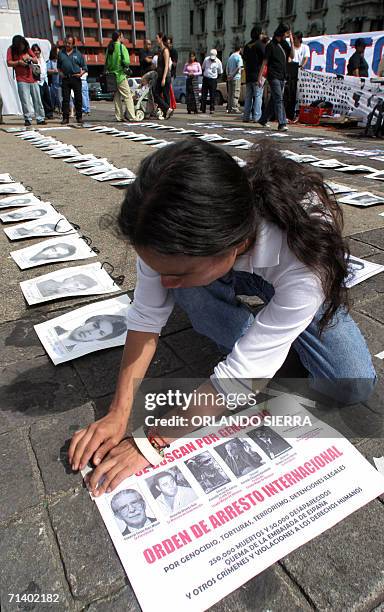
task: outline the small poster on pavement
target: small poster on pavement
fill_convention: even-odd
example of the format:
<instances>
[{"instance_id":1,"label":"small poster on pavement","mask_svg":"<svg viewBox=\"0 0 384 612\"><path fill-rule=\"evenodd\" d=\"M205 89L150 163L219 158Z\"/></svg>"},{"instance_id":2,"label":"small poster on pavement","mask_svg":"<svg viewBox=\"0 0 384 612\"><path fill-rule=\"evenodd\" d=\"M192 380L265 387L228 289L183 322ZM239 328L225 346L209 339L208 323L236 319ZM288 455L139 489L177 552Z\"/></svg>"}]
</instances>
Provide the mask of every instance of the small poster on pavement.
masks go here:
<instances>
[{"instance_id":1,"label":"small poster on pavement","mask_svg":"<svg viewBox=\"0 0 384 612\"><path fill-rule=\"evenodd\" d=\"M96 254L79 235L75 235L64 236L40 242L31 246L11 252L10 255L14 260L20 269L26 269L46 264L59 262L85 259L96 256Z\"/></svg>"},{"instance_id":2,"label":"small poster on pavement","mask_svg":"<svg viewBox=\"0 0 384 612\"><path fill-rule=\"evenodd\" d=\"M56 214L56 211L52 205L48 202L41 202L37 205L23 207L7 213L0 214L0 219L3 223L7 223L32 220L39 219L47 215L52 216Z\"/></svg>"},{"instance_id":3,"label":"small poster on pavement","mask_svg":"<svg viewBox=\"0 0 384 612\"><path fill-rule=\"evenodd\" d=\"M73 226L62 216L55 211L54 214L41 220L39 219L7 228L3 230L9 239L13 241L22 239L33 238L43 236L48 236L65 235L77 233Z\"/></svg>"}]
</instances>

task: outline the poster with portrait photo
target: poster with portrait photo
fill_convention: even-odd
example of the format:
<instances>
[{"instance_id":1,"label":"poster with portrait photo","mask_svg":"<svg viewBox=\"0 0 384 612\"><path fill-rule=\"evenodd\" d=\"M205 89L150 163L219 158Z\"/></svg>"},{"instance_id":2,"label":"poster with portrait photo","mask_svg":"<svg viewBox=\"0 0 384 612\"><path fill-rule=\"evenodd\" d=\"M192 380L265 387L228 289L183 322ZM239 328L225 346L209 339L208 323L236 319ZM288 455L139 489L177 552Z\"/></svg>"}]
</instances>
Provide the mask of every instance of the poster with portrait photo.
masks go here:
<instances>
[{"instance_id":1,"label":"poster with portrait photo","mask_svg":"<svg viewBox=\"0 0 384 612\"><path fill-rule=\"evenodd\" d=\"M73 234L77 233L73 226L68 221L66 218L54 211L54 214L48 216L43 219L39 219L7 228L3 230L9 239L13 241L44 236L60 236Z\"/></svg>"},{"instance_id":2,"label":"poster with portrait photo","mask_svg":"<svg viewBox=\"0 0 384 612\"><path fill-rule=\"evenodd\" d=\"M0 214L0 220L4 223L14 223L22 221L36 220L48 216L52 216L58 213L49 202L40 202L38 205L30 206L17 209L6 213Z\"/></svg>"},{"instance_id":3,"label":"poster with portrait photo","mask_svg":"<svg viewBox=\"0 0 384 612\"><path fill-rule=\"evenodd\" d=\"M13 195L0 199L0 209L12 208L24 206L33 206L41 203L41 200L39 199L31 193L25 193L27 194Z\"/></svg>"},{"instance_id":4,"label":"poster with portrait photo","mask_svg":"<svg viewBox=\"0 0 384 612\"><path fill-rule=\"evenodd\" d=\"M243 476L261 467L264 463L262 456L255 450L251 444L251 442L244 439L234 438L214 447L216 451L226 464L234 475L238 478Z\"/></svg>"},{"instance_id":5,"label":"poster with portrait photo","mask_svg":"<svg viewBox=\"0 0 384 612\"><path fill-rule=\"evenodd\" d=\"M199 454L190 459L185 461L185 464L191 472L205 493L208 494L222 486L229 483L230 479L216 460L215 460L210 452L206 451Z\"/></svg>"},{"instance_id":6,"label":"poster with portrait photo","mask_svg":"<svg viewBox=\"0 0 384 612\"><path fill-rule=\"evenodd\" d=\"M153 512L153 511L140 488L131 486L123 485L123 487L118 488L110 494L106 496L106 500L110 507L116 524L121 535L125 538L143 531L149 527L154 526L158 521Z\"/></svg>"},{"instance_id":7,"label":"poster with portrait photo","mask_svg":"<svg viewBox=\"0 0 384 612\"><path fill-rule=\"evenodd\" d=\"M260 448L268 457L270 459L274 459L291 449L292 447L287 441L268 426L262 426L247 432L247 434Z\"/></svg>"},{"instance_id":8,"label":"poster with portrait photo","mask_svg":"<svg viewBox=\"0 0 384 612\"><path fill-rule=\"evenodd\" d=\"M28 190L20 183L8 183L6 184L0 184L0 194L19 194L28 193Z\"/></svg>"},{"instance_id":9,"label":"poster with portrait photo","mask_svg":"<svg viewBox=\"0 0 384 612\"><path fill-rule=\"evenodd\" d=\"M63 268L53 272L21 282L20 287L28 304L31 305L52 300L73 296L105 294L119 291L120 287L116 284L99 262L80 266Z\"/></svg>"},{"instance_id":10,"label":"poster with portrait photo","mask_svg":"<svg viewBox=\"0 0 384 612\"><path fill-rule=\"evenodd\" d=\"M358 191L356 188L342 184L331 181L327 181L324 185L328 192L334 195L342 194L351 193Z\"/></svg>"},{"instance_id":11,"label":"poster with portrait photo","mask_svg":"<svg viewBox=\"0 0 384 612\"><path fill-rule=\"evenodd\" d=\"M148 478L146 483L159 509L166 515L172 515L189 506L197 500L198 496L179 468L177 467L172 467L163 470Z\"/></svg>"},{"instance_id":12,"label":"poster with portrait photo","mask_svg":"<svg viewBox=\"0 0 384 612\"><path fill-rule=\"evenodd\" d=\"M127 331L127 317L131 301L127 295L94 303L67 313L40 324L34 326L36 332L45 349L55 365L74 359L93 352L113 347L122 346L125 342Z\"/></svg>"},{"instance_id":13,"label":"poster with portrait photo","mask_svg":"<svg viewBox=\"0 0 384 612\"><path fill-rule=\"evenodd\" d=\"M346 287L350 288L379 273L384 271L384 266L370 261L361 259L353 256L349 256L348 261L348 266L349 274L346 280Z\"/></svg>"},{"instance_id":14,"label":"poster with portrait photo","mask_svg":"<svg viewBox=\"0 0 384 612\"><path fill-rule=\"evenodd\" d=\"M102 181L116 180L120 179L129 180L133 181L136 177L134 173L127 168L123 168L117 170L104 173L100 175L92 176L91 178L97 181L104 182Z\"/></svg>"},{"instance_id":15,"label":"poster with portrait photo","mask_svg":"<svg viewBox=\"0 0 384 612\"><path fill-rule=\"evenodd\" d=\"M26 269L46 264L50 264L60 262L86 259L92 257L96 257L96 254L77 233L69 236L64 236L45 241L11 252L10 255L19 267L21 269Z\"/></svg>"},{"instance_id":16,"label":"poster with portrait photo","mask_svg":"<svg viewBox=\"0 0 384 612\"><path fill-rule=\"evenodd\" d=\"M349 195L343 197L338 199L339 203L347 204L362 207L366 207L375 205L384 204L384 197L378 196L370 192L357 192L357 193Z\"/></svg>"}]
</instances>

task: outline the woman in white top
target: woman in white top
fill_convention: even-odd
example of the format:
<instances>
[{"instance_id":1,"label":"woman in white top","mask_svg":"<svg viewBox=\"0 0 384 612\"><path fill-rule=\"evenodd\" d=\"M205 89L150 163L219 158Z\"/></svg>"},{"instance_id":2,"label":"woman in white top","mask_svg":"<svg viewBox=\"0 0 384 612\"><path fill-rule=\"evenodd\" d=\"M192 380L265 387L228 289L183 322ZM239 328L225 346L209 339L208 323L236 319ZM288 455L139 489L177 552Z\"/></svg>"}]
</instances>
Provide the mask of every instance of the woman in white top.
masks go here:
<instances>
[{"instance_id":1,"label":"woman in white top","mask_svg":"<svg viewBox=\"0 0 384 612\"><path fill-rule=\"evenodd\" d=\"M45 114L46 119L53 119L53 108L51 98L50 90L48 84L48 72L47 63L42 54L41 49L39 45L35 43L31 48L37 59L41 70L40 77L38 82L40 91L41 100L44 108Z\"/></svg>"},{"instance_id":2,"label":"woman in white top","mask_svg":"<svg viewBox=\"0 0 384 612\"><path fill-rule=\"evenodd\" d=\"M114 488L126 477L149 464L131 439L123 440L134 398L135 383L144 377L155 353L159 336L176 302L186 311L195 330L211 338L228 353L226 358L215 366L213 376L198 389L216 399L204 407L204 414L217 415L224 410L217 400L218 395L235 391L248 392L262 385L261 380L272 378L283 364L291 347L295 349L308 374L311 387L322 394L347 404L357 403L366 399L374 387L376 376L365 340L347 311L346 302L347 250L342 235L342 212L336 201L328 196L320 174L281 156L278 150L266 144L253 151L246 167L242 168L221 148L202 141L186 139L160 150L142 161L136 180L129 186L119 216L119 228L136 250L138 276L133 305L128 312L128 334L115 395L107 416L76 433L71 442L69 457L73 470L83 467L92 456L96 467L90 479L91 491L99 494ZM237 300L236 295L257 295L265 302L264 307L256 314ZM187 417L202 413L201 407L192 404L182 414ZM157 431L159 443L170 440L162 431Z\"/></svg>"}]
</instances>

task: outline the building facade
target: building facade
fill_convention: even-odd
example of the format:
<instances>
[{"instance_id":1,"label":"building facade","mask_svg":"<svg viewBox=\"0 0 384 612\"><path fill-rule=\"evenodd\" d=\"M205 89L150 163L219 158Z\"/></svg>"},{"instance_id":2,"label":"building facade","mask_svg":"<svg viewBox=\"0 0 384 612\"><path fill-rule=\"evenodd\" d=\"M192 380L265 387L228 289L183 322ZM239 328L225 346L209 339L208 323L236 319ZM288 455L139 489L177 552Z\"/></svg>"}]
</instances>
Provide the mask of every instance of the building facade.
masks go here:
<instances>
[{"instance_id":1,"label":"building facade","mask_svg":"<svg viewBox=\"0 0 384 612\"><path fill-rule=\"evenodd\" d=\"M178 72L186 59L189 51L193 49L197 53L198 59L202 59L210 48L216 48L221 59L226 60L237 43L242 44L249 40L251 28L255 25L259 25L271 36L279 23L284 22L289 23L294 31L300 30L307 36L381 30L384 26L384 0L145 0L146 23L149 37L153 38L157 31L164 31L174 37L174 44L179 52L179 61Z\"/></svg>"},{"instance_id":2,"label":"building facade","mask_svg":"<svg viewBox=\"0 0 384 612\"><path fill-rule=\"evenodd\" d=\"M132 66L139 66L139 53L144 44L145 34L145 20L144 3L131 0L19 0L21 13L25 35L46 38L61 45L65 37L70 34L75 36L78 47L85 56L91 75L97 75L102 71L105 60L105 51L114 30L118 29L124 32L125 42L130 54Z\"/></svg>"},{"instance_id":3,"label":"building facade","mask_svg":"<svg viewBox=\"0 0 384 612\"><path fill-rule=\"evenodd\" d=\"M18 0L0 0L0 37L12 37L18 34L23 34L23 30Z\"/></svg>"}]
</instances>

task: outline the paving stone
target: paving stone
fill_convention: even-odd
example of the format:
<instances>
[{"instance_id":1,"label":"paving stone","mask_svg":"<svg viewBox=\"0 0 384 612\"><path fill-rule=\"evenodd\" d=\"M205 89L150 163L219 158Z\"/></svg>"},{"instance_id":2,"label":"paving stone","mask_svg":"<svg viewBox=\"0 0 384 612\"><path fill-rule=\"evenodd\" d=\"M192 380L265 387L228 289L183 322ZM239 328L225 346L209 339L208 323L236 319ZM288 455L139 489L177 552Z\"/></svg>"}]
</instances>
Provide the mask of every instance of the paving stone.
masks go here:
<instances>
[{"instance_id":1,"label":"paving stone","mask_svg":"<svg viewBox=\"0 0 384 612\"><path fill-rule=\"evenodd\" d=\"M74 362L74 366L85 386L90 397L95 398L103 396L112 393L115 389L123 351L122 347L106 351L98 352L78 359ZM175 355L164 342L160 340L157 350L146 375L152 377L163 375L176 370L183 366L183 362L175 356Z\"/></svg>"},{"instance_id":2,"label":"paving stone","mask_svg":"<svg viewBox=\"0 0 384 612\"><path fill-rule=\"evenodd\" d=\"M44 511L39 511L30 516L21 518L7 527L0 527L0 602L2 612L29 611L38 611L43 610L49 612L57 611L74 610L73 604L59 558L58 551L52 542L52 533ZM38 597L44 594L53 594L59 597L57 603L34 603L9 601L9 593L19 594L20 596L32 594Z\"/></svg>"},{"instance_id":3,"label":"paving stone","mask_svg":"<svg viewBox=\"0 0 384 612\"><path fill-rule=\"evenodd\" d=\"M141 610L131 586L128 584L115 595L107 600L102 600L92 603L86 608L86 612L140 612ZM158 601L154 607L158 607Z\"/></svg>"},{"instance_id":4,"label":"paving stone","mask_svg":"<svg viewBox=\"0 0 384 612\"><path fill-rule=\"evenodd\" d=\"M172 349L187 365L197 363L202 363L204 364L213 357L219 361L222 354L216 344L206 337L197 333L195 330L191 329L167 337L165 341Z\"/></svg>"},{"instance_id":5,"label":"paving stone","mask_svg":"<svg viewBox=\"0 0 384 612\"><path fill-rule=\"evenodd\" d=\"M377 458L384 457L384 437L368 439L363 439L358 442L357 447L360 453L377 469L373 460L373 457ZM384 504L384 492L379 498Z\"/></svg>"},{"instance_id":6,"label":"paving stone","mask_svg":"<svg viewBox=\"0 0 384 612\"><path fill-rule=\"evenodd\" d=\"M369 244L382 250L384 250L384 228L379 228L359 233L353 235L353 239Z\"/></svg>"},{"instance_id":7,"label":"paving stone","mask_svg":"<svg viewBox=\"0 0 384 612\"><path fill-rule=\"evenodd\" d=\"M364 242L359 242L358 240L354 240L352 236L348 241L349 247L352 255L356 257L362 258L366 258L374 254L380 253L379 249L371 245Z\"/></svg>"},{"instance_id":8,"label":"paving stone","mask_svg":"<svg viewBox=\"0 0 384 612\"><path fill-rule=\"evenodd\" d=\"M383 418L384 410L384 361L374 357L378 353L384 350L384 327L378 322L358 312L354 312L353 315L355 320L358 324L366 340L371 353L378 380L375 388L372 394L368 400L363 402L379 415Z\"/></svg>"},{"instance_id":9,"label":"paving stone","mask_svg":"<svg viewBox=\"0 0 384 612\"><path fill-rule=\"evenodd\" d=\"M243 612L255 612L256 610L266 612L309 612L312 608L293 583L277 564L276 564L257 576L210 608L210 612L233 612L233 610L240 610Z\"/></svg>"},{"instance_id":10,"label":"paving stone","mask_svg":"<svg viewBox=\"0 0 384 612\"><path fill-rule=\"evenodd\" d=\"M298 549L282 560L283 565L319 610L325 612L339 610L353 612L369 611L382 600L384 589L384 560L382 535L384 531L384 509L379 501L375 500L351 515L345 520Z\"/></svg>"},{"instance_id":11,"label":"paving stone","mask_svg":"<svg viewBox=\"0 0 384 612\"><path fill-rule=\"evenodd\" d=\"M1 460L0 481L0 521L4 521L14 514L38 504L39 500L38 486L31 459L32 453L26 431L14 431L16 432L0 434L0 456Z\"/></svg>"},{"instance_id":12,"label":"paving stone","mask_svg":"<svg viewBox=\"0 0 384 612\"><path fill-rule=\"evenodd\" d=\"M77 406L87 399L81 381L71 366L66 364L54 366L47 357L42 357L31 360L18 362L2 368L2 386L0 390L0 433L22 426L31 424L41 418L56 413L62 413Z\"/></svg>"},{"instance_id":13,"label":"paving stone","mask_svg":"<svg viewBox=\"0 0 384 612\"><path fill-rule=\"evenodd\" d=\"M172 313L168 320L166 325L163 329L161 335L163 337L167 336L174 333L184 330L191 327L190 321L188 317L182 309L176 304Z\"/></svg>"},{"instance_id":14,"label":"paving stone","mask_svg":"<svg viewBox=\"0 0 384 612\"><path fill-rule=\"evenodd\" d=\"M43 322L45 318L41 313L37 314L35 312L26 317L18 320L5 323L0 326L0 350L2 357L2 364L5 365L18 361L23 361L45 355L45 351L32 325Z\"/></svg>"},{"instance_id":15,"label":"paving stone","mask_svg":"<svg viewBox=\"0 0 384 612\"><path fill-rule=\"evenodd\" d=\"M355 305L356 310L378 321L384 325L384 299L383 292L367 302L363 302ZM384 349L384 338L383 340L383 351Z\"/></svg>"},{"instance_id":16,"label":"paving stone","mask_svg":"<svg viewBox=\"0 0 384 612\"><path fill-rule=\"evenodd\" d=\"M82 489L53 502L48 506L52 524L57 537L61 555L72 593L74 597L87 601L103 597L111 590L116 591L125 585L125 574L96 505L92 502L86 489Z\"/></svg>"},{"instance_id":17,"label":"paving stone","mask_svg":"<svg viewBox=\"0 0 384 612\"><path fill-rule=\"evenodd\" d=\"M63 414L40 420L31 427L30 438L42 478L46 494L50 495L73 488L82 484L81 474L73 472L68 462L67 453L72 436L76 430L80 429L94 421L94 411L91 403L87 403Z\"/></svg>"}]
</instances>

